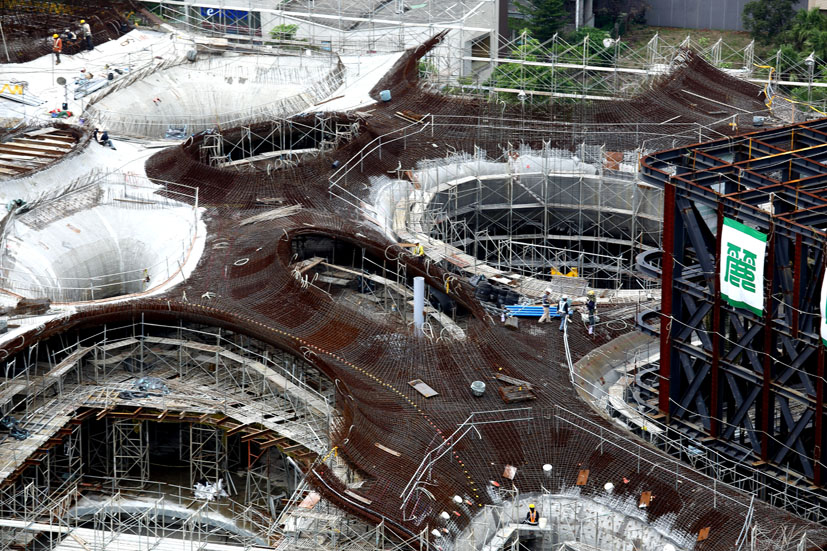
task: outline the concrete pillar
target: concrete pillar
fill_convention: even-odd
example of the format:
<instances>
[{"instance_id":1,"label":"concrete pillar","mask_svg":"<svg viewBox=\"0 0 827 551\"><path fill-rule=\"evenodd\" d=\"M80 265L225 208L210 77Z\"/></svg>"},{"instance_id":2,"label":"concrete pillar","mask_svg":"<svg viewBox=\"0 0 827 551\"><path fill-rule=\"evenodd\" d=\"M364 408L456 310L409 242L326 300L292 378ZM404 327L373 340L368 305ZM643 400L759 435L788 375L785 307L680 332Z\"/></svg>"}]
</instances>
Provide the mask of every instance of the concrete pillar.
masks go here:
<instances>
[{"instance_id":1,"label":"concrete pillar","mask_svg":"<svg viewBox=\"0 0 827 551\"><path fill-rule=\"evenodd\" d=\"M414 321L415 333L418 337L423 335L424 313L424 277L414 277Z\"/></svg>"}]
</instances>

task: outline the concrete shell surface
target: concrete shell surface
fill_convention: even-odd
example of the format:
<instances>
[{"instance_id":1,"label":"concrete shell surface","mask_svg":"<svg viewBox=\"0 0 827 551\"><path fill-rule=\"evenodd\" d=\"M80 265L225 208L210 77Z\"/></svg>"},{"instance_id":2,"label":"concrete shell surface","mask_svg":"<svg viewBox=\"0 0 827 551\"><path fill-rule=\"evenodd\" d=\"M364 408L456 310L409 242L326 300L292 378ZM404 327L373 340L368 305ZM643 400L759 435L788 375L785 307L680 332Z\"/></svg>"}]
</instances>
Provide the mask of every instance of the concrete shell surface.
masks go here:
<instances>
[{"instance_id":1,"label":"concrete shell surface","mask_svg":"<svg viewBox=\"0 0 827 551\"><path fill-rule=\"evenodd\" d=\"M50 201L42 201L30 210L16 216L6 224L2 259L3 287L8 291L30 298L45 297L57 302L72 302L94 300L147 291L168 280L186 263L194 245L198 222L197 212L190 206L156 195L152 188L129 185L125 182L118 184L112 180L108 183L98 183Z\"/></svg>"},{"instance_id":2,"label":"concrete shell surface","mask_svg":"<svg viewBox=\"0 0 827 551\"><path fill-rule=\"evenodd\" d=\"M341 84L341 67L337 56L328 54L312 54L308 49L308 56L302 51L292 56L242 55L230 53L220 56L201 56L193 63L183 60L170 67L158 70L98 100L88 112L98 125L115 133L162 138L171 126L184 128L182 132L191 134L217 126L236 126L261 120L289 116L303 111L327 96Z\"/></svg>"}]
</instances>

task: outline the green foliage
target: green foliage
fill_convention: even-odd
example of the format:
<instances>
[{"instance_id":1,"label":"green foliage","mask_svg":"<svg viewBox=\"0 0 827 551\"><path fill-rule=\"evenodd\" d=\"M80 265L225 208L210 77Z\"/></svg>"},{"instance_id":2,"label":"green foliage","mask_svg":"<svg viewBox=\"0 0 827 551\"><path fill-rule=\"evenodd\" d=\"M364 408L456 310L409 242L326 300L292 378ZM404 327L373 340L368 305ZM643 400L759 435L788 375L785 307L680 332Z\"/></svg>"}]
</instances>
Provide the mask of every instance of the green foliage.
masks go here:
<instances>
[{"instance_id":1,"label":"green foliage","mask_svg":"<svg viewBox=\"0 0 827 551\"><path fill-rule=\"evenodd\" d=\"M274 39L279 40L292 40L298 30L298 24L281 24L272 28L269 32L270 36Z\"/></svg>"},{"instance_id":2,"label":"green foliage","mask_svg":"<svg viewBox=\"0 0 827 551\"><path fill-rule=\"evenodd\" d=\"M437 72L435 64L431 61L421 60L418 64L418 74L419 78L424 78Z\"/></svg>"},{"instance_id":3,"label":"green foliage","mask_svg":"<svg viewBox=\"0 0 827 551\"><path fill-rule=\"evenodd\" d=\"M791 47L799 51L808 53L815 52L816 56L823 59L827 58L827 17L817 8L810 10L801 10L796 13L789 28L782 37Z\"/></svg>"},{"instance_id":4,"label":"green foliage","mask_svg":"<svg viewBox=\"0 0 827 551\"><path fill-rule=\"evenodd\" d=\"M516 2L516 6L519 11L527 16L526 27L530 34L541 42L544 42L552 37L563 28L566 23L568 16L567 10L565 8L565 0L530 0L530 3Z\"/></svg>"},{"instance_id":5,"label":"green foliage","mask_svg":"<svg viewBox=\"0 0 827 551\"><path fill-rule=\"evenodd\" d=\"M821 87L813 87L811 91L805 86L792 88L790 91L792 97L797 100L802 102L806 102L810 101L814 103L824 102L827 98L827 88ZM822 83L827 83L827 68L822 68L814 77L813 82Z\"/></svg>"},{"instance_id":6,"label":"green foliage","mask_svg":"<svg viewBox=\"0 0 827 551\"><path fill-rule=\"evenodd\" d=\"M526 33L519 46L509 51L509 57L532 62L582 63L584 51L583 44L586 43L585 53L589 63L599 64L612 59L615 54L615 45L607 49L603 44L603 40L610 37L610 32L591 28L578 30L565 38L571 47L567 48L561 43L548 44L544 47L539 40ZM577 94L581 93L584 85L582 72L558 67L530 66L519 63L505 63L499 65L484 85L493 87L520 90L554 91L559 93ZM500 93L499 97L507 102L519 103L518 93ZM533 103L545 101L548 96L536 95L531 99ZM624 43L620 43L621 53L625 47Z\"/></svg>"},{"instance_id":7,"label":"green foliage","mask_svg":"<svg viewBox=\"0 0 827 551\"><path fill-rule=\"evenodd\" d=\"M789 29L795 12L794 7L796 0L753 0L745 5L742 15L744 26L757 42L766 44L774 41L783 33Z\"/></svg>"},{"instance_id":8,"label":"green foliage","mask_svg":"<svg viewBox=\"0 0 827 551\"><path fill-rule=\"evenodd\" d=\"M589 48L596 51L604 49L602 42L605 38L611 38L611 34L609 31L595 28L581 27L581 28L567 36L565 40L571 44L581 44L587 36L588 37L589 43Z\"/></svg>"}]
</instances>

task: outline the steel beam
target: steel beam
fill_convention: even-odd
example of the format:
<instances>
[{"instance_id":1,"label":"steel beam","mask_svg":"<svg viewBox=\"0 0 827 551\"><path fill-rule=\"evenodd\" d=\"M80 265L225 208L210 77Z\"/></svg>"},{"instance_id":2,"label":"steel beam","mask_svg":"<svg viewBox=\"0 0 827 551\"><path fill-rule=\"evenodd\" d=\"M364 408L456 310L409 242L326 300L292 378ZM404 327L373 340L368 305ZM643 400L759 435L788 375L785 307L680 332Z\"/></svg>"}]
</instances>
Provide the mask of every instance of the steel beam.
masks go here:
<instances>
[{"instance_id":1,"label":"steel beam","mask_svg":"<svg viewBox=\"0 0 827 551\"><path fill-rule=\"evenodd\" d=\"M818 332L820 292L827 228L827 119L652 154L641 161L642 180L664 188L663 293L664 314L661 320L661 352L659 408L671 424L684 423L715 438L740 462L748 449L753 451L752 461L774 472L797 473L812 484L823 484L824 406L824 353ZM723 217L734 218L768 235L764 275L764 311L760 316L724 302L717 287L722 268L719 256Z\"/></svg>"}]
</instances>

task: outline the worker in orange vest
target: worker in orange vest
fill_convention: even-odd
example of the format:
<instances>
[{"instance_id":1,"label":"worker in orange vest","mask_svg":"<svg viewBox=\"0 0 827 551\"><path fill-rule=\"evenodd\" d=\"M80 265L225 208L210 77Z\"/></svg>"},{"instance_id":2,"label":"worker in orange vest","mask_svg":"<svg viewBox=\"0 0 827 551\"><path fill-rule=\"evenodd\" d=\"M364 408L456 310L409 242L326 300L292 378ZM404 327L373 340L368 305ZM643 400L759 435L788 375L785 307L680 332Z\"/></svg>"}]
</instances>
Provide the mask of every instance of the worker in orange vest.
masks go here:
<instances>
[{"instance_id":1,"label":"worker in orange vest","mask_svg":"<svg viewBox=\"0 0 827 551\"><path fill-rule=\"evenodd\" d=\"M55 56L56 61L55 62L56 64L60 64L60 54L62 51L62 40L59 35L55 33L52 38L53 38L53 52Z\"/></svg>"},{"instance_id":2,"label":"worker in orange vest","mask_svg":"<svg viewBox=\"0 0 827 551\"><path fill-rule=\"evenodd\" d=\"M534 504L529 504L529 510L526 516L525 523L532 525L537 525L539 518Z\"/></svg>"}]
</instances>

